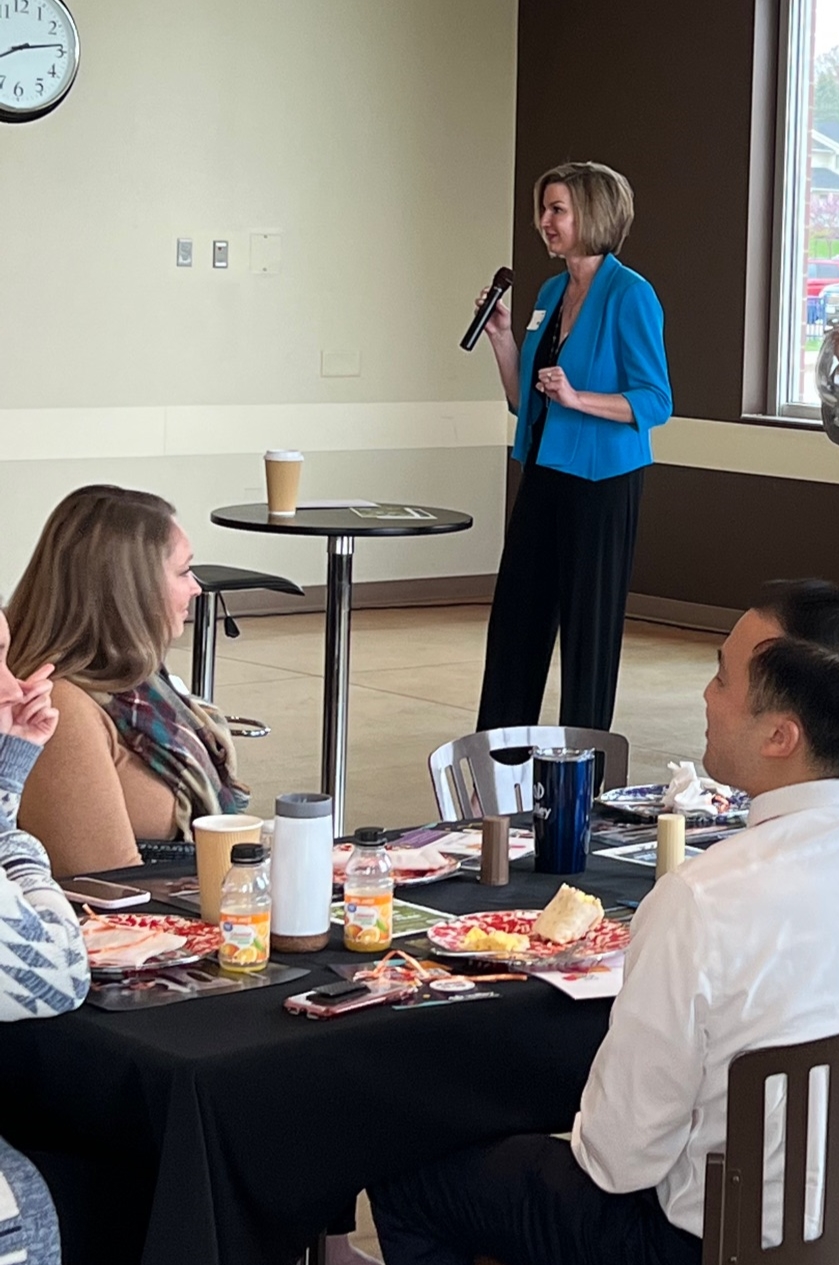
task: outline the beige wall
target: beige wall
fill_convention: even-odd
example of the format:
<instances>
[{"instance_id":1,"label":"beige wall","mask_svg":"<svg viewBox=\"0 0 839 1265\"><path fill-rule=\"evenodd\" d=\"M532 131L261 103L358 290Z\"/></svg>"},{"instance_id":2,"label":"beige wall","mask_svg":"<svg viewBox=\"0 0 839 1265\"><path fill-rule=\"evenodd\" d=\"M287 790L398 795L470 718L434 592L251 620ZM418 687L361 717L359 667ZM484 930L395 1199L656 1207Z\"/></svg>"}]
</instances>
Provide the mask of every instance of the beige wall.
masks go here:
<instances>
[{"instance_id":1,"label":"beige wall","mask_svg":"<svg viewBox=\"0 0 839 1265\"><path fill-rule=\"evenodd\" d=\"M839 447L829 442L820 426L794 430L781 425L761 425L742 422L706 420L676 416L666 426L655 429L652 434L655 461L665 464L737 472L829 483L839 482ZM508 420L508 441L512 443L514 423Z\"/></svg>"},{"instance_id":2,"label":"beige wall","mask_svg":"<svg viewBox=\"0 0 839 1265\"><path fill-rule=\"evenodd\" d=\"M131 0L70 0L83 42L79 79L64 104L45 120L0 130L0 235L4 253L0 337L4 351L0 390L0 491L14 512L0 538L0 589L12 586L49 507L68 489L95 478L154 486L175 497L203 559L254 562L254 540L208 527L212 505L260 498L260 453L266 445L295 444L310 453L304 495L411 496L433 502L438 486L456 506L475 513L478 527L457 548L423 553L425 574L492 571L500 549L506 424L493 367L485 349L468 357L456 347L478 288L511 255L516 0ZM392 542L359 566L366 579L416 574L416 546ZM292 541L284 551L285 569L306 584L323 581L322 553ZM250 269L253 233L279 234L280 270L267 275ZM361 366L357 376L323 377L323 353L349 353ZM212 239L230 241L230 266L225 272L210 267ZM194 239L194 266L175 268L178 236Z\"/></svg>"},{"instance_id":3,"label":"beige wall","mask_svg":"<svg viewBox=\"0 0 839 1265\"><path fill-rule=\"evenodd\" d=\"M839 447L830 443L819 425L802 431L780 426L681 418L676 417L666 426L654 432L654 451L656 460L668 464L723 470L829 483L839 482Z\"/></svg>"}]
</instances>

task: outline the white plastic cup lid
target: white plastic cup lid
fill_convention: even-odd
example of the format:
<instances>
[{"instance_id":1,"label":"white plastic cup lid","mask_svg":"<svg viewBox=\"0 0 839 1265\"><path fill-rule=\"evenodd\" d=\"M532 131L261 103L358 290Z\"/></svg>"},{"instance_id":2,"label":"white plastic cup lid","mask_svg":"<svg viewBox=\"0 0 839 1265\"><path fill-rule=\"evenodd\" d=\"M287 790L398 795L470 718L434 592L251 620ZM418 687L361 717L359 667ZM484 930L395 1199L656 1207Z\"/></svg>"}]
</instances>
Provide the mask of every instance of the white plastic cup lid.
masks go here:
<instances>
[{"instance_id":1,"label":"white plastic cup lid","mask_svg":"<svg viewBox=\"0 0 839 1265\"><path fill-rule=\"evenodd\" d=\"M298 450L267 450L265 453L265 460L274 461L304 461L303 453Z\"/></svg>"}]
</instances>

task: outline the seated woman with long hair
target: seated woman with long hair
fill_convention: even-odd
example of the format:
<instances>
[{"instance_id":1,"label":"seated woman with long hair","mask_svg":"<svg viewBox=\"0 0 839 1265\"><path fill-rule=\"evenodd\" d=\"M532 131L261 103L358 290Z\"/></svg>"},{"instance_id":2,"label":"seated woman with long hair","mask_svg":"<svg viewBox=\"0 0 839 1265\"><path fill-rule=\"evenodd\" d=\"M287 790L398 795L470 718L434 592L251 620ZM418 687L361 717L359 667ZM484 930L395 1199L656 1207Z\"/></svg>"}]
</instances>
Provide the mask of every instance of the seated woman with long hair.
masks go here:
<instances>
[{"instance_id":1,"label":"seated woman with long hair","mask_svg":"<svg viewBox=\"0 0 839 1265\"><path fill-rule=\"evenodd\" d=\"M54 664L53 701L60 714L56 733L27 780L20 807L21 825L42 840L57 874L65 875L141 863L136 840L190 839L190 821L204 813L241 812L248 803L248 790L236 778L234 748L223 716L211 706L178 693L163 665L171 641L182 633L190 599L200 589L191 572L191 546L169 503L154 494L97 484L70 493L53 511L6 612L12 634L10 668L22 679L46 662Z\"/></svg>"}]
</instances>

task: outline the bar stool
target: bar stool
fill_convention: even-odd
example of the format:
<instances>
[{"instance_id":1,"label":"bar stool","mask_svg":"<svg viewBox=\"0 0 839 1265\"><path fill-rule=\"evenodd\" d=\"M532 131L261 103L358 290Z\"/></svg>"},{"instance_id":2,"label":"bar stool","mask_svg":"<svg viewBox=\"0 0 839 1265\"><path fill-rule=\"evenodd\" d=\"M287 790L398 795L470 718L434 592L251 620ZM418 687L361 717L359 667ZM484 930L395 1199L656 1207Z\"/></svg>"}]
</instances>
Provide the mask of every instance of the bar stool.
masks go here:
<instances>
[{"instance_id":1,"label":"bar stool","mask_svg":"<svg viewBox=\"0 0 839 1265\"><path fill-rule=\"evenodd\" d=\"M212 702L214 689L218 604L224 592L263 590L303 595L303 588L286 578L268 573L220 565L194 565L191 570L203 591L195 597L191 682L191 693ZM238 636L238 630L230 617L226 616L234 630L227 635Z\"/></svg>"}]
</instances>

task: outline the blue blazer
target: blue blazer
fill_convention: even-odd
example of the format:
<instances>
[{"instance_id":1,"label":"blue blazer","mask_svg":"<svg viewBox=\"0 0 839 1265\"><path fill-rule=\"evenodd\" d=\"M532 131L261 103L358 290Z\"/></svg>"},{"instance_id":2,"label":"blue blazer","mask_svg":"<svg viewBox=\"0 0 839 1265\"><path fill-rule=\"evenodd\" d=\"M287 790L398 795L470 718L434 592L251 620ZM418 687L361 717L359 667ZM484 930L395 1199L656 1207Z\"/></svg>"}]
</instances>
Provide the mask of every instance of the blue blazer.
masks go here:
<instances>
[{"instance_id":1,"label":"blue blazer","mask_svg":"<svg viewBox=\"0 0 839 1265\"><path fill-rule=\"evenodd\" d=\"M538 464L597 482L653 463L649 429L666 422L672 413L672 398L663 339L663 311L652 286L638 274L622 265L613 255L607 254L595 275L578 316L557 359L575 390L622 394L631 404L634 422L625 423L602 419L549 401ZM523 342L520 360L520 399L513 455L523 465L530 449L532 425L545 399L533 386L535 352L568 284L567 272L548 280L539 292L530 326Z\"/></svg>"}]
</instances>

